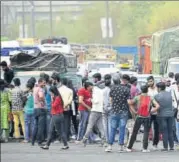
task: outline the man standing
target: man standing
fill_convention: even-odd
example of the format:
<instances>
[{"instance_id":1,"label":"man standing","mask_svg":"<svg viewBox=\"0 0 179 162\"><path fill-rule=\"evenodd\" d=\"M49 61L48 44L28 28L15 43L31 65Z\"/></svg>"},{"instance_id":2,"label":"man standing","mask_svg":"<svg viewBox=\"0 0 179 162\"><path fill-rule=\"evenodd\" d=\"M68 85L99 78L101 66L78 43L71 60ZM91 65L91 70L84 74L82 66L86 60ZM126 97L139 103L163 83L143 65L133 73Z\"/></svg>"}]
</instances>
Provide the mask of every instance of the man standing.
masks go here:
<instances>
[{"instance_id":1,"label":"man standing","mask_svg":"<svg viewBox=\"0 0 179 162\"><path fill-rule=\"evenodd\" d=\"M157 113L153 113L151 116L151 128L153 123L153 130L154 128L153 137L154 135L153 140L153 144L154 150L157 150L157 148L159 141L159 125L157 119ZM149 86L148 91L148 95L152 98L154 98L158 93L157 89L155 85L154 77L152 76L150 76L147 78L148 88Z\"/></svg>"},{"instance_id":2,"label":"man standing","mask_svg":"<svg viewBox=\"0 0 179 162\"><path fill-rule=\"evenodd\" d=\"M14 77L14 73L12 69L11 69L7 66L7 62L3 61L0 63L0 67L1 65L3 72L4 70L4 79L9 85Z\"/></svg>"},{"instance_id":3,"label":"man standing","mask_svg":"<svg viewBox=\"0 0 179 162\"><path fill-rule=\"evenodd\" d=\"M34 113L35 123L32 138L32 145L34 145L37 137L38 144L41 145L43 141L44 134L46 123L46 105L44 89L46 83L44 78L40 78L38 81L38 85L35 87L34 88L33 94L34 100Z\"/></svg>"},{"instance_id":4,"label":"man standing","mask_svg":"<svg viewBox=\"0 0 179 162\"><path fill-rule=\"evenodd\" d=\"M58 89L62 97L63 102L64 106L64 118L65 132L67 136L67 139L69 142L70 138L70 123L71 125L70 120L70 106L72 102L73 98L73 91L69 88L67 87L68 83L68 82L67 78L63 78L61 83L63 83L59 86L57 86Z\"/></svg>"},{"instance_id":5,"label":"man standing","mask_svg":"<svg viewBox=\"0 0 179 162\"><path fill-rule=\"evenodd\" d=\"M130 89L126 86L122 84L120 84L120 79L119 75L115 75L114 77L113 75L113 80L114 84L112 88L111 89L110 95L112 107L111 111L110 120L110 127L111 133L110 131L109 145L105 151L107 152L111 152L112 150L112 146L114 142L116 131L119 126L119 134L120 132L119 139L119 150L120 152L124 151L124 144L125 132L128 116L128 109L129 109L127 100L130 99ZM122 82L124 82L124 79L122 79Z\"/></svg>"}]
</instances>

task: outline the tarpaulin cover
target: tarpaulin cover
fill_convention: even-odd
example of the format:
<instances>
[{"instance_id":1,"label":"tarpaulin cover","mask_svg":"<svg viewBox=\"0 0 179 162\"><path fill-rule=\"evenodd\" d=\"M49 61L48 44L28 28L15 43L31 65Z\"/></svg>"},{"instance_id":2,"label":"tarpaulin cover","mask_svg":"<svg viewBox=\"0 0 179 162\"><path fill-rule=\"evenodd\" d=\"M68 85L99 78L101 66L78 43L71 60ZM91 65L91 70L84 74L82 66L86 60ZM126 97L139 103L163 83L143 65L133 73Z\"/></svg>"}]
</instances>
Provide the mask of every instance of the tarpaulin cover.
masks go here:
<instances>
[{"instance_id":1,"label":"tarpaulin cover","mask_svg":"<svg viewBox=\"0 0 179 162\"><path fill-rule=\"evenodd\" d=\"M177 26L169 29L157 32L152 35L151 53L151 60L154 62L164 62L170 58L175 57L179 57L179 26Z\"/></svg>"},{"instance_id":2,"label":"tarpaulin cover","mask_svg":"<svg viewBox=\"0 0 179 162\"><path fill-rule=\"evenodd\" d=\"M75 55L69 54L65 54L53 52L48 53L41 53L42 52L38 53L30 54L21 53L14 55L10 57L11 63L11 65L14 70L24 71L56 71L62 73L70 71L70 69L78 68L77 67L77 59Z\"/></svg>"}]
</instances>

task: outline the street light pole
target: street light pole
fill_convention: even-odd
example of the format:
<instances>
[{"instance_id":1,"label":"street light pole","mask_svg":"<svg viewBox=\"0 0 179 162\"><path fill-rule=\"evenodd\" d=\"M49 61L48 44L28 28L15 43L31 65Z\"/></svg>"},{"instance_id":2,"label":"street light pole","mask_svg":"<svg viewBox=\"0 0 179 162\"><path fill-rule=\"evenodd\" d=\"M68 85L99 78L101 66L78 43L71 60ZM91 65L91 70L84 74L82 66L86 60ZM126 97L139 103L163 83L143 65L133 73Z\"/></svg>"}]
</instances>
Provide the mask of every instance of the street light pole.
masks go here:
<instances>
[{"instance_id":1,"label":"street light pole","mask_svg":"<svg viewBox=\"0 0 179 162\"><path fill-rule=\"evenodd\" d=\"M52 22L53 24L52 19L52 1L50 0L50 35L52 39L52 33L53 35L52 30L53 30L52 27Z\"/></svg>"},{"instance_id":2,"label":"street light pole","mask_svg":"<svg viewBox=\"0 0 179 162\"><path fill-rule=\"evenodd\" d=\"M32 34L32 37L35 38L35 19L34 10L35 8L34 1L29 1L31 5L31 24L32 32L31 30Z\"/></svg>"},{"instance_id":3,"label":"street light pole","mask_svg":"<svg viewBox=\"0 0 179 162\"><path fill-rule=\"evenodd\" d=\"M22 37L25 38L25 10L24 1L22 1L22 35L23 33Z\"/></svg>"},{"instance_id":4,"label":"street light pole","mask_svg":"<svg viewBox=\"0 0 179 162\"><path fill-rule=\"evenodd\" d=\"M106 44L109 45L109 2L110 1L106 0Z\"/></svg>"}]
</instances>

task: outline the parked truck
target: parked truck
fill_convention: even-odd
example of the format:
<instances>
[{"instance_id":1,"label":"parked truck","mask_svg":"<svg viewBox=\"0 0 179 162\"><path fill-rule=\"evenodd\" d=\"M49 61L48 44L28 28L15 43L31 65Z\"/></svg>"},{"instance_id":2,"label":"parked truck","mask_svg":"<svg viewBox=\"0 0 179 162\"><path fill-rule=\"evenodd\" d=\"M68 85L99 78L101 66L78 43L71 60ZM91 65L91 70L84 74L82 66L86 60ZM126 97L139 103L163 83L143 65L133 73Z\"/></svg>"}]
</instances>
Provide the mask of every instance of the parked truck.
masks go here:
<instances>
[{"instance_id":1,"label":"parked truck","mask_svg":"<svg viewBox=\"0 0 179 162\"><path fill-rule=\"evenodd\" d=\"M165 76L168 75L169 72L178 73L179 73L179 26L178 26L165 30L164 30L157 32L152 35L151 48L151 56L150 58L152 62L152 73L155 74L160 74Z\"/></svg>"}]
</instances>

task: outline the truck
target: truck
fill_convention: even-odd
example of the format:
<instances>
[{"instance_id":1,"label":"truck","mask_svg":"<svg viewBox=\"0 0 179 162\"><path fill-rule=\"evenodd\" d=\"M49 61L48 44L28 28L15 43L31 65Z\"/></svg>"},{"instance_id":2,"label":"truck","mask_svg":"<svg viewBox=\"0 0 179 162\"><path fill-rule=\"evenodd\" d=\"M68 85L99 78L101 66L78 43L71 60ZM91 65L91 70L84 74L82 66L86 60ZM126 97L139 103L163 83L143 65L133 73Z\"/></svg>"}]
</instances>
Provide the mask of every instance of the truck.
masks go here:
<instances>
[{"instance_id":1,"label":"truck","mask_svg":"<svg viewBox=\"0 0 179 162\"><path fill-rule=\"evenodd\" d=\"M177 26L165 30L159 31L155 33L152 35L151 46L151 54L150 58L152 62L152 73L155 74L159 74L165 76L167 76L169 72L178 73L179 73L179 31L179 26Z\"/></svg>"}]
</instances>

